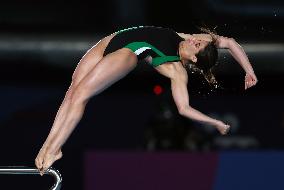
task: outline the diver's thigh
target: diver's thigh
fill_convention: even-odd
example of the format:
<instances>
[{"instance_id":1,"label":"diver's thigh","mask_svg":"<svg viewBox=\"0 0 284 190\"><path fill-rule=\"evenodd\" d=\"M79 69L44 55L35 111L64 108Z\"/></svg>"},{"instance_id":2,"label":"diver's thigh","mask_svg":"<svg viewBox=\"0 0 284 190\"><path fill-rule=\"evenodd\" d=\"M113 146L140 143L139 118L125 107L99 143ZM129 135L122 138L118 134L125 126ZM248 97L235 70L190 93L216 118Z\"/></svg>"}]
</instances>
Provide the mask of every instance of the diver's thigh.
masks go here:
<instances>
[{"instance_id":1,"label":"diver's thigh","mask_svg":"<svg viewBox=\"0 0 284 190\"><path fill-rule=\"evenodd\" d=\"M108 36L99 41L99 42L86 52L86 53L82 58L78 64L72 76L72 81L73 85L74 85L78 84L83 77L92 69L96 66L96 65L103 57L104 52L109 42L113 36L111 35L112 36Z\"/></svg>"},{"instance_id":2,"label":"diver's thigh","mask_svg":"<svg viewBox=\"0 0 284 190\"><path fill-rule=\"evenodd\" d=\"M131 50L124 48L116 51L106 56L82 79L78 85L78 91L85 93L85 96L89 97L95 95L99 93L114 83L122 78L135 68L137 64L137 57Z\"/></svg>"}]
</instances>

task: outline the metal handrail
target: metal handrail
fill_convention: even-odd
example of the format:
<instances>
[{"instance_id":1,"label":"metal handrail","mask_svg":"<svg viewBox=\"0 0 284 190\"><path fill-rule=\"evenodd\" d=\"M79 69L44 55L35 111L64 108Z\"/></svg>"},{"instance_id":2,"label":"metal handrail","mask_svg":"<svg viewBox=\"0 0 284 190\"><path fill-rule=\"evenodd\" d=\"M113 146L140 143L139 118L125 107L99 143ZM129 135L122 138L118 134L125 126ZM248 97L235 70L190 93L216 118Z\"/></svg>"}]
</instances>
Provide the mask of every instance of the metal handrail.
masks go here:
<instances>
[{"instance_id":1,"label":"metal handrail","mask_svg":"<svg viewBox=\"0 0 284 190\"><path fill-rule=\"evenodd\" d=\"M14 175L23 174L23 175L30 174L35 175L40 174L40 173L38 169L33 167L17 166L0 166L0 175L3 174L10 174ZM54 177L56 182L50 189L51 190L60 190L61 188L62 179L61 175L58 170L55 169L51 167L52 168L47 169L44 173L45 174L50 175Z\"/></svg>"}]
</instances>

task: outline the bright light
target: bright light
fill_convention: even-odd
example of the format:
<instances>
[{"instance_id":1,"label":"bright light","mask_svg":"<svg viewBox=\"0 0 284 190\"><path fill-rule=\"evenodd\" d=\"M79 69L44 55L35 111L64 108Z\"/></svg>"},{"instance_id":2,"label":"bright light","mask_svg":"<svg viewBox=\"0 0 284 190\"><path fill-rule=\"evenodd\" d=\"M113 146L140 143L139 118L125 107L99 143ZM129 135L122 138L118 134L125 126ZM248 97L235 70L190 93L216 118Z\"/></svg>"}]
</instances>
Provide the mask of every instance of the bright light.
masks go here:
<instances>
[{"instance_id":1,"label":"bright light","mask_svg":"<svg viewBox=\"0 0 284 190\"><path fill-rule=\"evenodd\" d=\"M156 95L160 95L163 91L163 88L159 85L155 85L153 89L153 90Z\"/></svg>"}]
</instances>

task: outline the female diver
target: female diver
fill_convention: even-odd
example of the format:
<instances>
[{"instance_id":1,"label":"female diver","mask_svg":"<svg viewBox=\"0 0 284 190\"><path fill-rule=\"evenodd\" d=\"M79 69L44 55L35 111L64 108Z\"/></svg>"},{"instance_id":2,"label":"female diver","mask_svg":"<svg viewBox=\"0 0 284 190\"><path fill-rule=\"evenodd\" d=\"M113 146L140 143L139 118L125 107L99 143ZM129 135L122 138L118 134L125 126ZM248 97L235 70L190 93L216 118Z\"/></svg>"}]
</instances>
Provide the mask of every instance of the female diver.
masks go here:
<instances>
[{"instance_id":1,"label":"female diver","mask_svg":"<svg viewBox=\"0 0 284 190\"><path fill-rule=\"evenodd\" d=\"M193 65L201 70L207 80L211 83L214 78L210 73L210 68L215 65L218 57L217 48L226 48L245 71L245 89L252 87L258 82L253 69L243 49L233 38L229 38L217 35L210 32L201 34L190 34L178 33L170 29L151 26L140 26L119 31L108 36L102 39L86 53L80 61L75 70L72 77L72 82L58 111L52 127L46 140L39 152L35 161L36 166L42 175L54 162L62 157L62 153L61 148L68 138L82 117L86 105L90 98L98 94L122 78L135 68L139 60L143 59L157 70L161 74L169 78L171 83L172 96L179 112L183 116L196 121L212 125L223 135L227 133L230 127L223 122L210 117L189 106L188 88L187 90L188 77L186 69L186 65Z\"/></svg>"}]
</instances>

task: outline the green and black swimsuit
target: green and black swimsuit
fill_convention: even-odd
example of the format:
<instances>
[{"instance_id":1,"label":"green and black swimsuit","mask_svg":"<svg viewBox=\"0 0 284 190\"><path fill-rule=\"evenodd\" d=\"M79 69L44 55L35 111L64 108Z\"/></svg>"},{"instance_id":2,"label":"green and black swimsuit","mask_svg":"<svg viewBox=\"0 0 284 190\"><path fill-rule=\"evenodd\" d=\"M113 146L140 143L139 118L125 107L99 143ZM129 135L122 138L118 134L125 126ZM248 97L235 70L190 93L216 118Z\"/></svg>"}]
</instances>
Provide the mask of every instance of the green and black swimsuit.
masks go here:
<instances>
[{"instance_id":1,"label":"green and black swimsuit","mask_svg":"<svg viewBox=\"0 0 284 190\"><path fill-rule=\"evenodd\" d=\"M138 60L144 59L148 56L152 56L152 61L151 65L155 67L160 65L166 62L180 61L180 58L178 54L179 43L184 40L184 39L179 36L176 32L170 29L166 28L157 27L151 26L139 26L118 31L109 43L105 50L104 55L106 55L115 51L122 48L129 48L138 56Z\"/></svg>"}]
</instances>

